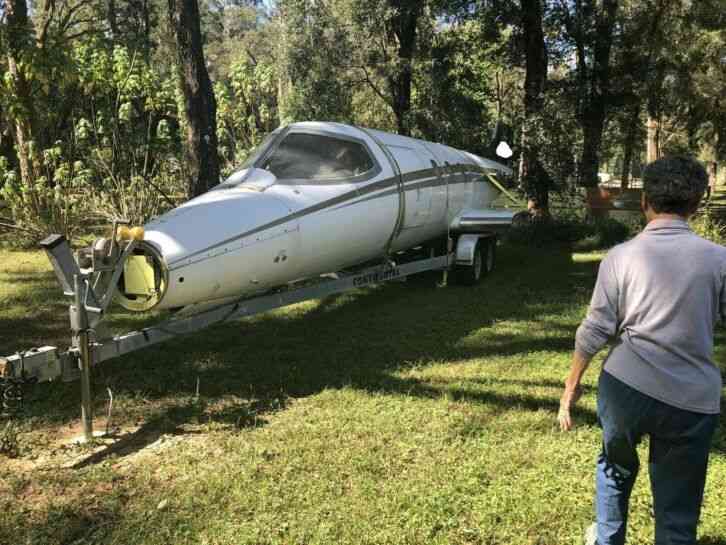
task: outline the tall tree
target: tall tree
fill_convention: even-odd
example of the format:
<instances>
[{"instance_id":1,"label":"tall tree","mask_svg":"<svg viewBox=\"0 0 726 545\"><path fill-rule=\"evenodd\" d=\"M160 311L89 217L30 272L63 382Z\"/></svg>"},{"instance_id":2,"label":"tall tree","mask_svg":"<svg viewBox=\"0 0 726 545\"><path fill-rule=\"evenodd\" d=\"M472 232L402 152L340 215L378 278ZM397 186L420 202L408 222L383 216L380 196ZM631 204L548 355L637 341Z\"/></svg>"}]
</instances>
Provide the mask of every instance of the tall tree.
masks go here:
<instances>
[{"instance_id":1,"label":"tall tree","mask_svg":"<svg viewBox=\"0 0 726 545\"><path fill-rule=\"evenodd\" d=\"M34 160L32 146L37 130L36 111L30 81L27 74L21 67L31 63L35 44L34 30L28 15L28 8L26 0L5 0L2 5L5 21L3 36L7 49L7 57L9 94L15 99L8 110L13 124L12 130L21 177L24 183L29 184L34 180L39 169Z\"/></svg>"},{"instance_id":2,"label":"tall tree","mask_svg":"<svg viewBox=\"0 0 726 545\"><path fill-rule=\"evenodd\" d=\"M152 31L157 22L157 13L159 6L151 0L106 0L106 17L110 40L115 44L121 44L133 51L140 51L143 55L144 60L149 63L153 47Z\"/></svg>"},{"instance_id":3,"label":"tall tree","mask_svg":"<svg viewBox=\"0 0 726 545\"><path fill-rule=\"evenodd\" d=\"M394 11L388 23L389 40L398 42L398 69L388 76L388 84L392 97L393 108L397 121L399 134L409 135L411 130L409 119L409 114L411 107L411 99L413 64L414 55L416 50L416 42L418 22L423 10L425 2L405 0L388 0L389 6Z\"/></svg>"},{"instance_id":4,"label":"tall tree","mask_svg":"<svg viewBox=\"0 0 726 545\"><path fill-rule=\"evenodd\" d=\"M17 163L23 183L30 184L39 177L42 152L56 141L65 137L72 120L71 110L80 101L74 85L72 49L81 39L94 37L97 33L93 3L88 0L67 0L62 3L50 0L29 3L25 0L0 0L0 49L4 58L0 62L0 68L7 67L7 76L0 81L0 99L14 142Z\"/></svg>"},{"instance_id":5,"label":"tall tree","mask_svg":"<svg viewBox=\"0 0 726 545\"><path fill-rule=\"evenodd\" d=\"M647 0L645 1L624 1L621 6L618 24L621 36L618 46L614 49L612 78L615 82L611 93L612 105L620 110L616 115L622 148L621 187L626 190L629 186L631 171L635 156L636 145L640 150L639 139L643 132L641 116L644 104L648 106L648 110L658 109L655 95L662 86L663 72L662 51L667 40L668 31L663 21L679 0Z\"/></svg>"},{"instance_id":6,"label":"tall tree","mask_svg":"<svg viewBox=\"0 0 726 545\"><path fill-rule=\"evenodd\" d=\"M353 19L361 36L365 53L360 68L364 74L366 81L377 94L387 102L395 115L398 134L411 135L411 99L413 79L413 66L418 47L419 24L428 7L426 1L418 0L353 0ZM385 82L385 90L379 85L379 81Z\"/></svg>"},{"instance_id":7,"label":"tall tree","mask_svg":"<svg viewBox=\"0 0 726 545\"><path fill-rule=\"evenodd\" d=\"M282 121L324 120L350 122L352 118L352 97L349 70L352 47L348 30L340 19L336 3L310 0L280 0L280 50L279 69L281 76L280 110Z\"/></svg>"},{"instance_id":8,"label":"tall tree","mask_svg":"<svg viewBox=\"0 0 726 545\"><path fill-rule=\"evenodd\" d=\"M619 0L576 0L573 5L565 0L559 0L558 6L569 38L573 44L576 56L576 72L578 100L578 114L583 135L583 144L579 168L579 181L582 186L593 187L597 185L600 160L600 151L603 132L611 104L610 89L610 61Z\"/></svg>"},{"instance_id":9,"label":"tall tree","mask_svg":"<svg viewBox=\"0 0 726 545\"><path fill-rule=\"evenodd\" d=\"M542 137L541 117L544 105L544 98L548 61L543 28L543 7L542 0L521 0L521 24L523 33L526 64L526 73L524 87L524 121L522 131L521 169L520 176L528 198L528 209L533 219L546 219L549 215L549 191L551 182L539 159Z\"/></svg>"},{"instance_id":10,"label":"tall tree","mask_svg":"<svg viewBox=\"0 0 726 545\"><path fill-rule=\"evenodd\" d=\"M510 36L490 35L483 20L474 16L451 21L434 34L430 50L430 60L422 55L416 67L414 78L416 83L412 106L414 112L413 123L417 134L425 139L440 142L486 156L493 152L491 140L492 125L497 124L501 127L511 124L512 111L521 110L521 101L516 93L519 82L519 75L510 69L509 59L505 58L509 49Z\"/></svg>"},{"instance_id":11,"label":"tall tree","mask_svg":"<svg viewBox=\"0 0 726 545\"><path fill-rule=\"evenodd\" d=\"M216 103L211 82L206 68L202 46L198 0L168 0L169 19L175 38L177 50L177 62L180 84L184 98L184 110L186 125L186 153L188 176L188 196L196 196L208 190L219 183L220 171L217 147L216 118Z\"/></svg>"}]
</instances>

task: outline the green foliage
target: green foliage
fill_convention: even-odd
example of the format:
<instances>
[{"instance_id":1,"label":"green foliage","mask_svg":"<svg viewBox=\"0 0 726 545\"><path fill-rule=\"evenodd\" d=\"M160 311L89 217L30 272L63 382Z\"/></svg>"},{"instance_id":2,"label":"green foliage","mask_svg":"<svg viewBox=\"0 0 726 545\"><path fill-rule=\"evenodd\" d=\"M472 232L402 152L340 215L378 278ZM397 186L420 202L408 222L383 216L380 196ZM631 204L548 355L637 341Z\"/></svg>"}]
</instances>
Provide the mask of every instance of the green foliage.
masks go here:
<instances>
[{"instance_id":1,"label":"green foliage","mask_svg":"<svg viewBox=\"0 0 726 545\"><path fill-rule=\"evenodd\" d=\"M18 240L24 243L35 243L51 233L60 233L71 239L78 233L84 219L88 218L89 208L87 193L91 172L81 160L71 161L64 157L61 143L57 142L54 147L38 152L34 151L36 163L41 166L41 175L29 184L24 182L16 170L8 168L7 160L0 156L0 196L6 201L17 229L15 231Z\"/></svg>"},{"instance_id":2,"label":"green foliage","mask_svg":"<svg viewBox=\"0 0 726 545\"><path fill-rule=\"evenodd\" d=\"M505 240L513 244L538 247L565 245L571 246L579 251L590 251L609 248L633 237L639 230L638 223L628 224L610 218L593 220L587 220L574 216L553 218L549 221L543 222L530 222L512 227L505 236Z\"/></svg>"},{"instance_id":3,"label":"green foliage","mask_svg":"<svg viewBox=\"0 0 726 545\"><path fill-rule=\"evenodd\" d=\"M220 83L216 84L218 139L220 143L219 154L227 161L227 170L232 169L244 160L247 156L267 134L276 128L279 122L277 96L277 74L274 65L265 58L256 59L246 56L235 61L231 66L228 84Z\"/></svg>"},{"instance_id":4,"label":"green foliage","mask_svg":"<svg viewBox=\"0 0 726 545\"><path fill-rule=\"evenodd\" d=\"M111 51L90 42L77 48L75 53L79 68L79 81L91 98L90 107L85 112L89 117L80 117L75 124L74 151L87 157L94 173L91 191L94 210L97 215L109 219L122 217L141 224L165 210L184 193L180 165L172 158L180 152L177 116L177 93L173 77L162 78L136 53L118 45Z\"/></svg>"},{"instance_id":5,"label":"green foliage","mask_svg":"<svg viewBox=\"0 0 726 545\"><path fill-rule=\"evenodd\" d=\"M350 35L329 4L310 0L283 0L279 3L280 13L280 29L285 37L281 46L281 84L285 89L280 101L280 119L282 123L311 120L348 122L352 120L352 94L346 76L350 62L352 50Z\"/></svg>"},{"instance_id":6,"label":"green foliage","mask_svg":"<svg viewBox=\"0 0 726 545\"><path fill-rule=\"evenodd\" d=\"M20 454L19 437L18 425L11 420L7 420L4 425L0 424L0 456L5 456L9 458L17 458Z\"/></svg>"},{"instance_id":7,"label":"green foliage","mask_svg":"<svg viewBox=\"0 0 726 545\"><path fill-rule=\"evenodd\" d=\"M285 0L261 3L253 0L201 0L200 7L206 59L216 92L219 151L225 173L235 169L264 136L282 123L303 120L334 120L392 131L398 130L393 98L403 90L401 74L411 69L411 103L403 125L411 134L491 157L494 128L499 127L516 153L509 166L517 166L523 134L524 41L520 3L429 0L424 2L381 0ZM177 88L175 43L167 27L166 5L155 1L134 7L126 2L69 0L48 11L32 4L27 32L9 33L4 20L0 24L0 152L11 180L7 190L17 192L24 147L15 148L17 126L27 130L29 155L40 162L31 166L31 176L44 179L51 189L41 189L36 180L23 184L43 209L53 200L40 195L72 183L63 179L57 185L42 154L59 146L64 163L82 162L84 174L71 194L85 193L89 208L85 219L129 215L140 222L186 197L178 180L184 178L182 97ZM720 162L726 155L726 109L721 97L726 79L724 17L726 0L658 2L619 1L618 30L612 45L610 107L600 150L603 171L619 175L627 147L633 151L633 173L637 176L644 158L646 110L655 109L661 123L660 150L695 155L705 161ZM580 76L593 69L591 47L597 33L592 12L568 19L573 4L544 2L544 31L550 65L543 106L531 128L541 149L540 162L556 192L570 193L579 174L577 159L583 152L582 110L585 86ZM15 197L11 221L28 232L66 221L82 221L74 212L65 215L66 220L29 220ZM402 28L415 12L415 40L404 45ZM576 67L578 40L586 46L586 66ZM15 54L17 71L10 71L9 52ZM57 217L55 212L44 211L43 218Z\"/></svg>"},{"instance_id":8,"label":"green foliage","mask_svg":"<svg viewBox=\"0 0 726 545\"><path fill-rule=\"evenodd\" d=\"M492 129L497 120L511 126L518 99L522 100L516 87L522 74L505 66L504 54L512 32L506 30L490 43L486 42L488 31L480 20L470 20L454 24L434 35L430 62L423 60L417 65L417 85L414 91L415 132L427 139L442 142L455 147L484 155L491 154Z\"/></svg>"},{"instance_id":9,"label":"green foliage","mask_svg":"<svg viewBox=\"0 0 726 545\"><path fill-rule=\"evenodd\" d=\"M538 139L542 147L539 159L552 181L551 189L562 192L574 188L576 183L577 170L576 159L582 153L582 141L576 120L569 109L571 104L566 92L561 86L554 85L545 96L544 107L540 115L538 128L541 132Z\"/></svg>"},{"instance_id":10,"label":"green foliage","mask_svg":"<svg viewBox=\"0 0 726 545\"><path fill-rule=\"evenodd\" d=\"M70 46L63 43L47 43L44 48L34 47L33 39L26 39L24 46L18 53L15 76L5 65L5 54L0 55L0 110L11 119L21 119L35 131L36 146L42 148L51 146L57 140L62 138L68 113L80 100L75 85L75 70ZM4 43L0 39L0 50ZM3 29L0 25L0 36Z\"/></svg>"},{"instance_id":11,"label":"green foliage","mask_svg":"<svg viewBox=\"0 0 726 545\"><path fill-rule=\"evenodd\" d=\"M110 49L94 39L75 45L67 61L67 70L72 76L74 86L90 100L71 104L72 120L63 139L55 142L52 147L37 152L31 145L31 159L42 168L32 183L22 181L18 169L2 157L0 177L3 183L3 195L8 204L20 241L33 242L52 232L62 233L71 239L93 219L124 217L140 224L169 207L173 198L183 195L179 164L171 158L180 148L177 136L175 85L170 78L162 79L139 55L120 45Z\"/></svg>"},{"instance_id":12,"label":"green foliage","mask_svg":"<svg viewBox=\"0 0 726 545\"><path fill-rule=\"evenodd\" d=\"M723 221L718 219L707 209L705 211L693 217L689 222L693 231L700 236L721 245L726 245L726 226Z\"/></svg>"},{"instance_id":13,"label":"green foliage","mask_svg":"<svg viewBox=\"0 0 726 545\"><path fill-rule=\"evenodd\" d=\"M111 177L107 179L102 188L95 188L90 192L91 205L94 213L110 223L115 219L120 218L128 219L135 225L142 225L154 217L166 212L176 204L173 198L184 194L185 189L180 169L170 162L164 166L151 178L144 178L138 175L132 175L128 178Z\"/></svg>"},{"instance_id":14,"label":"green foliage","mask_svg":"<svg viewBox=\"0 0 726 545\"><path fill-rule=\"evenodd\" d=\"M178 137L174 138L174 132L178 127L175 83L172 77L162 78L139 54L119 45L110 50L90 41L75 48L74 55L78 69L78 82L84 93L90 97L90 102L79 114L75 123L74 151L90 158L96 172L95 184L102 186L114 179L138 175L144 178L153 177L160 167L155 158L179 151Z\"/></svg>"}]
</instances>

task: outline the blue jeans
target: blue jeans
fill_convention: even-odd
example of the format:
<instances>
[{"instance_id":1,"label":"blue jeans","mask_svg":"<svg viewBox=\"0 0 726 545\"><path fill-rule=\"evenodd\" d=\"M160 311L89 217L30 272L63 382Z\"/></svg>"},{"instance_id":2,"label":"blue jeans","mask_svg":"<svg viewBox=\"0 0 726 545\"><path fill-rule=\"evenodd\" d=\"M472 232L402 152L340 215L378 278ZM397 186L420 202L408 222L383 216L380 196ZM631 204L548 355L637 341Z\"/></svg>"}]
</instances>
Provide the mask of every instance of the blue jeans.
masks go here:
<instances>
[{"instance_id":1,"label":"blue jeans","mask_svg":"<svg viewBox=\"0 0 726 545\"><path fill-rule=\"evenodd\" d=\"M641 393L604 371L599 378L598 403L598 419L603 431L603 447L597 463L596 481L597 545L623 545L625 540L629 498L639 469L639 462L636 448L644 435L650 436L649 466L655 513L655 545L694 545L696 541L696 530L702 502L711 439L718 422L718 416L691 412L676 408Z\"/></svg>"}]
</instances>

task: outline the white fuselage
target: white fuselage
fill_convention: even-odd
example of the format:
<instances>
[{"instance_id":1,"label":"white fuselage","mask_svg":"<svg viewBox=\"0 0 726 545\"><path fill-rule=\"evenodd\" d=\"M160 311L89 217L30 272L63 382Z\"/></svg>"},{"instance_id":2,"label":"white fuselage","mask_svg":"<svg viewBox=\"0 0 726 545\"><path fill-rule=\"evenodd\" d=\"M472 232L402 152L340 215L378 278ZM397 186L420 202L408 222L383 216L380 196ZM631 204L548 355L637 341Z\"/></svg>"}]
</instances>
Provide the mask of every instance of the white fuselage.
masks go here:
<instances>
[{"instance_id":1,"label":"white fuselage","mask_svg":"<svg viewBox=\"0 0 726 545\"><path fill-rule=\"evenodd\" d=\"M168 278L157 308L171 308L252 293L300 279L338 270L441 237L464 210L487 210L500 191L486 179L486 173L509 172L503 165L449 147L397 135L334 123L297 123L276 131L249 166L219 186L145 225L145 241L161 255ZM307 154L325 156L318 171L300 170L302 178L284 177L296 171Z\"/></svg>"}]
</instances>

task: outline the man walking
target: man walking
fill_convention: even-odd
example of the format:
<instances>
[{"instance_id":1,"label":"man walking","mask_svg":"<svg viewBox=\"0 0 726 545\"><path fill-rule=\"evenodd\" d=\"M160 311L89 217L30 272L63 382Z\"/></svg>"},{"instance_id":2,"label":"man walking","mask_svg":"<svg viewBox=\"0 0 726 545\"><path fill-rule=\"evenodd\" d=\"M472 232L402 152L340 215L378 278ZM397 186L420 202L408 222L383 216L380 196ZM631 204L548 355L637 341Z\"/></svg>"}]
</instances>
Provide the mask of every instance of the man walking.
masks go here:
<instances>
[{"instance_id":1,"label":"man walking","mask_svg":"<svg viewBox=\"0 0 726 545\"><path fill-rule=\"evenodd\" d=\"M572 429L571 410L581 395L580 381L591 359L608 341L613 345L604 363L598 386L598 419L603 431L603 443L596 470L596 500L597 524L589 528L588 544L621 545L625 542L629 498L639 467L636 447L644 435L650 436L649 466L654 503L656 545L694 545L703 496L710 445L720 411L721 373L713 361L713 333L716 323L726 318L726 248L703 239L691 231L686 220L695 212L709 180L701 164L689 158L669 157L650 163L643 174L644 188L641 204L649 224L639 236L612 249L603 259L587 316L577 331L572 368L566 381L558 418L562 431Z\"/></svg>"}]
</instances>

